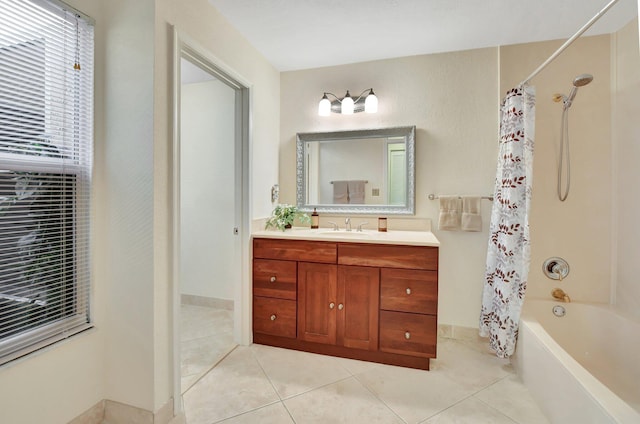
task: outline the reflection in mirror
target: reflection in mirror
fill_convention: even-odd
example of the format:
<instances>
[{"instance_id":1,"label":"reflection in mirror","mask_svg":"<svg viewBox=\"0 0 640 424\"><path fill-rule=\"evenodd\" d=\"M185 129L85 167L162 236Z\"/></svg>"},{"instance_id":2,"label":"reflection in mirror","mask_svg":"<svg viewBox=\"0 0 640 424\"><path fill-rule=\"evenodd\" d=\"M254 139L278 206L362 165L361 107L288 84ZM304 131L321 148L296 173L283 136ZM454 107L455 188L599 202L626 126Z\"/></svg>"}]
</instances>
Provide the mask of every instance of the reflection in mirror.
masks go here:
<instances>
[{"instance_id":1,"label":"reflection in mirror","mask_svg":"<svg viewBox=\"0 0 640 424\"><path fill-rule=\"evenodd\" d=\"M395 214L408 215L414 213L414 159L415 127L395 127L380 129L318 133L297 133L297 205L304 211L310 211L315 208L322 213Z\"/></svg>"}]
</instances>

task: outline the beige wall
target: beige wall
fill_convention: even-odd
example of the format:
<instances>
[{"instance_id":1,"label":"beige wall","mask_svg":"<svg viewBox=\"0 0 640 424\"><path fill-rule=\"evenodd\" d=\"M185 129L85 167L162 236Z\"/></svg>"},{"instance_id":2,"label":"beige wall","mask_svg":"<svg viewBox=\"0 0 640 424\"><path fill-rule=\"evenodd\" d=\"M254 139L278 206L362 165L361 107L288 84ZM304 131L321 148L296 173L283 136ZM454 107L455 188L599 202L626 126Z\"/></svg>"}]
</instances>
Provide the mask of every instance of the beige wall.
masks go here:
<instances>
[{"instance_id":1,"label":"beige wall","mask_svg":"<svg viewBox=\"0 0 640 424\"><path fill-rule=\"evenodd\" d=\"M493 190L498 131L498 48L410 57L283 73L281 77L281 120L280 181L282 202L295 203L295 136L297 132L304 132L416 125L416 218L438 219L438 203L427 199L429 193L448 194L489 195ZM440 323L477 327L484 272L490 203L483 200L484 231L477 233L449 232L434 231L442 243L440 251ZM342 95L348 89L354 94L372 86L380 101L378 114L361 113L348 116L333 114L328 117L317 116L317 106L323 92L327 91ZM352 220L354 224L371 218L363 217ZM393 219L388 225L393 229Z\"/></svg>"},{"instance_id":2,"label":"beige wall","mask_svg":"<svg viewBox=\"0 0 640 424\"><path fill-rule=\"evenodd\" d=\"M532 204L530 221L531 237L531 268L526 296L548 298L553 287L562 287L573 300L609 303L611 274L611 188L612 184L611 149L611 76L610 35L580 38L559 57L533 79L532 83L536 88L536 137ZM500 51L500 91L503 92L526 77L561 45L559 41L502 47ZM562 109L561 103L556 103L551 100L554 93L569 94L574 77L583 73L591 73L594 78L592 83L580 89L569 111L569 138L571 146L571 189L566 202L559 201L556 192ZM560 256L568 261L571 271L567 279L561 282L548 279L542 272L542 263L551 256Z\"/></svg>"},{"instance_id":3,"label":"beige wall","mask_svg":"<svg viewBox=\"0 0 640 424\"><path fill-rule=\"evenodd\" d=\"M638 191L640 184L640 168L638 164L640 157L640 124L638 120L640 116L640 59L638 43L638 23L637 18L616 34L613 38L612 46L614 54L613 97L614 182L613 191L613 201L615 230L614 234L615 240L614 251L616 255L617 265L614 275L615 303L622 312L640 320L640 262L637 257L640 250L640 221L637 216L640 206Z\"/></svg>"},{"instance_id":4,"label":"beige wall","mask_svg":"<svg viewBox=\"0 0 640 424\"><path fill-rule=\"evenodd\" d=\"M104 164L104 195L106 199L107 255L96 260L105 260L104 298L107 318L104 327L106 331L104 376L105 398L153 411L154 397L154 302L153 213L154 209L153 180L154 165L153 156L154 140L153 127L154 87L149 75L153 75L154 63L153 44L154 8L152 0L135 1L117 0L104 5L103 12L109 25L103 34L107 55L105 61L105 115L95 117L105 122L105 141L101 156L95 158Z\"/></svg>"},{"instance_id":5,"label":"beige wall","mask_svg":"<svg viewBox=\"0 0 640 424\"><path fill-rule=\"evenodd\" d=\"M402 58L358 64L283 73L281 85L281 129L280 180L282 201L295 203L295 133L404 125L417 125L416 217L433 219L435 233L441 242L439 323L476 327L484 273L490 203L483 202L483 233L442 232L437 230L438 204L426 198L429 193L489 195L493 192L497 146L499 100L506 91L523 80L559 46L561 42L543 42L489 49ZM552 288L561 285L576 301L609 302L611 274L611 201L612 169L610 80L610 35L581 38L531 82L537 89L535 161L531 217L532 259L527 297L548 297ZM562 106L551 101L553 93L568 94L574 77L584 72L594 74L594 81L580 90L569 113L572 177L570 197L562 203L556 197L556 179ZM324 90L342 94L347 88L355 92L373 86L380 100L379 114L317 116L317 103ZM542 262L550 256L562 256L572 266L569 278L561 283L547 279L542 273Z\"/></svg>"},{"instance_id":6,"label":"beige wall","mask_svg":"<svg viewBox=\"0 0 640 424\"><path fill-rule=\"evenodd\" d=\"M277 179L279 124L279 73L205 0L151 0L129 1L67 0L71 5L96 19L96 64L94 196L93 200L94 226L92 241L94 273L92 311L96 327L92 330L0 368L1 421L15 423L66 423L103 399L110 399L150 411L157 411L171 399L173 387L171 328L170 212L171 90L171 23L211 55L215 61L241 76L251 87L253 118L252 159L251 174L254 197L249 199L253 217L267 216L270 211L269 188Z\"/></svg>"},{"instance_id":7,"label":"beige wall","mask_svg":"<svg viewBox=\"0 0 640 424\"><path fill-rule=\"evenodd\" d=\"M562 287L573 300L609 303L611 271L611 168L610 57L610 36L580 38L536 77L532 81L537 93L536 111L534 175L530 223L531 237L531 264L527 292L527 296L548 298L553 287ZM502 47L500 52L501 94L525 78L560 46L560 41ZM574 78L581 73L591 73L594 77L593 82L579 90L569 113L569 129L571 165L571 189L566 202L560 202L557 197L556 185L562 105L551 100L554 93L568 94ZM542 272L543 261L552 256L560 256L568 261L571 271L567 279L560 283L545 277Z\"/></svg>"}]
</instances>

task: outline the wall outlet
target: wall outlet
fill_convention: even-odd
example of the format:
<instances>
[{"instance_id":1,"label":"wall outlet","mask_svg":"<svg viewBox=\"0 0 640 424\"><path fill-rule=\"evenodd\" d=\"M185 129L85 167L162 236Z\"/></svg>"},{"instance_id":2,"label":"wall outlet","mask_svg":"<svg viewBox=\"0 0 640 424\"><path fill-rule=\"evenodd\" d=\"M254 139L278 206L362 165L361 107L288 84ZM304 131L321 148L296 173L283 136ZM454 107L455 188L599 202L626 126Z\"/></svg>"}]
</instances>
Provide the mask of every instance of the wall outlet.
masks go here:
<instances>
[{"instance_id":1,"label":"wall outlet","mask_svg":"<svg viewBox=\"0 0 640 424\"><path fill-rule=\"evenodd\" d=\"M378 188L372 188L372 195L373 197L377 197L380 196L380 189Z\"/></svg>"}]
</instances>

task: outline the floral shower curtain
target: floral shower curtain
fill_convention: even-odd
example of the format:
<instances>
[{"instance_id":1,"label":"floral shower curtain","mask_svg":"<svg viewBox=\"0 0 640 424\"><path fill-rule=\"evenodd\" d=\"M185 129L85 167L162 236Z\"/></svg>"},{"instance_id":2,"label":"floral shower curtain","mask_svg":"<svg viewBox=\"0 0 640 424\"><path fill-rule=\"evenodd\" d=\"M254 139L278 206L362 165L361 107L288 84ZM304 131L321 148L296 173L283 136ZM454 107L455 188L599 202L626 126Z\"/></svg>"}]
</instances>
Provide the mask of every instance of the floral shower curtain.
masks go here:
<instances>
[{"instance_id":1,"label":"floral shower curtain","mask_svg":"<svg viewBox=\"0 0 640 424\"><path fill-rule=\"evenodd\" d=\"M508 92L501 106L500 142L490 229L480 323L480 336L489 337L490 346L500 358L505 358L513 355L518 331L518 324L526 289L530 258L530 249L528 220L530 207L534 140L535 92L533 87L525 85L513 89Z\"/></svg>"}]
</instances>

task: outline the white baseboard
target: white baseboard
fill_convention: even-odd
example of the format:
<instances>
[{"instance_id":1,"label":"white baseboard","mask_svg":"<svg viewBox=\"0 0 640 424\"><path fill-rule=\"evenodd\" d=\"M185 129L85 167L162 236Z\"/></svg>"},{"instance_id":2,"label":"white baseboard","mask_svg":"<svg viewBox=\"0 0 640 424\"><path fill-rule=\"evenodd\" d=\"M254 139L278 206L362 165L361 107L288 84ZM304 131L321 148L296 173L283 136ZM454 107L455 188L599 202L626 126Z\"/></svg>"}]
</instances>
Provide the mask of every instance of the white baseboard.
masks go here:
<instances>
[{"instance_id":1,"label":"white baseboard","mask_svg":"<svg viewBox=\"0 0 640 424\"><path fill-rule=\"evenodd\" d=\"M174 416L173 409L173 399L171 399L154 414L153 412L118 402L109 400L102 400L79 416L68 423L70 424L185 424L184 415Z\"/></svg>"},{"instance_id":2,"label":"white baseboard","mask_svg":"<svg viewBox=\"0 0 640 424\"><path fill-rule=\"evenodd\" d=\"M223 299L201 296L185 294L181 294L181 304L187 305L208 307L233 311L234 309L234 300Z\"/></svg>"},{"instance_id":3,"label":"white baseboard","mask_svg":"<svg viewBox=\"0 0 640 424\"><path fill-rule=\"evenodd\" d=\"M453 339L465 341L485 341L486 339L480 337L478 333L478 328L458 326L445 324L438 324L438 337Z\"/></svg>"}]
</instances>

